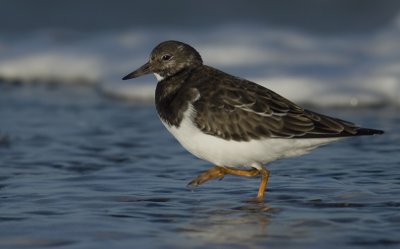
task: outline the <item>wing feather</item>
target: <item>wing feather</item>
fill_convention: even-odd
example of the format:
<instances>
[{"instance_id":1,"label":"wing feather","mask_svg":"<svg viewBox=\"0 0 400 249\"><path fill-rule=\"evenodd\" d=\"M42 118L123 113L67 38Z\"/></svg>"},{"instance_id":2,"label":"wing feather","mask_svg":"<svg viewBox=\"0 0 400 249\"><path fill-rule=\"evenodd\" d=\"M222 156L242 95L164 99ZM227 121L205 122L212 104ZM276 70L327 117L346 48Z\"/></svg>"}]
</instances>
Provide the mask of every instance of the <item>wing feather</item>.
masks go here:
<instances>
[{"instance_id":1,"label":"wing feather","mask_svg":"<svg viewBox=\"0 0 400 249\"><path fill-rule=\"evenodd\" d=\"M248 141L251 139L274 138L314 138L350 136L356 134L359 127L352 123L323 115L304 109L274 92L255 83L231 76L224 75L225 77L222 85L213 85L214 89L206 88L210 84L199 84L196 86L201 96L193 105L197 111L194 121L198 128L207 134L214 135L228 140L243 141Z\"/></svg>"}]
</instances>

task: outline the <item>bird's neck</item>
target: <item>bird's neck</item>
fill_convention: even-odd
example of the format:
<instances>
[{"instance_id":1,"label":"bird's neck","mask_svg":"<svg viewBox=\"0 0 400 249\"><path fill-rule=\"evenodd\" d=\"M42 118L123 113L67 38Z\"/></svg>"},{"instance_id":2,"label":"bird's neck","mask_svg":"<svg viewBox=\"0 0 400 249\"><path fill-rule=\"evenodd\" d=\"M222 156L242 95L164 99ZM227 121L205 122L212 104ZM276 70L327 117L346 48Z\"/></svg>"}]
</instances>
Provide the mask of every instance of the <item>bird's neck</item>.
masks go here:
<instances>
[{"instance_id":1,"label":"bird's neck","mask_svg":"<svg viewBox=\"0 0 400 249\"><path fill-rule=\"evenodd\" d=\"M178 126L183 117L183 113L188 106L183 103L184 99L179 97L185 84L187 80L190 76L193 70L182 70L182 71L172 76L165 78L158 82L156 89L155 98L155 102L158 113L161 119L166 123L174 126Z\"/></svg>"}]
</instances>

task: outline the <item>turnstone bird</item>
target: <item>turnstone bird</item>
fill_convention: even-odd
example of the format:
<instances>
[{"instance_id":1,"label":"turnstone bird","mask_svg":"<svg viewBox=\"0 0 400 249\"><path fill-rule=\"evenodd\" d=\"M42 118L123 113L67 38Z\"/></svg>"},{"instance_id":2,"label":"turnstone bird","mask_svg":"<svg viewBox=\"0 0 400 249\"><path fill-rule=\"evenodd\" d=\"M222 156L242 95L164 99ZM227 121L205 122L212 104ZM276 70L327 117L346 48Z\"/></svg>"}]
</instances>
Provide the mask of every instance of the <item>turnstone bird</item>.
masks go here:
<instances>
[{"instance_id":1,"label":"turnstone bird","mask_svg":"<svg viewBox=\"0 0 400 249\"><path fill-rule=\"evenodd\" d=\"M122 79L125 80L153 73L158 81L155 94L155 102L159 117L166 128L180 143L187 150L197 157L212 162L215 166L202 173L190 182L189 186L197 186L211 179L221 178L226 174L249 177L261 175L261 180L256 199L262 202L270 172L263 166L273 160L303 155L320 146L346 137L379 134L383 134L381 130L362 128L353 123L314 112L303 108L278 94L251 81L230 75L212 67L204 65L200 54L190 45L177 41L165 41L155 47L152 51L148 62Z\"/></svg>"}]
</instances>

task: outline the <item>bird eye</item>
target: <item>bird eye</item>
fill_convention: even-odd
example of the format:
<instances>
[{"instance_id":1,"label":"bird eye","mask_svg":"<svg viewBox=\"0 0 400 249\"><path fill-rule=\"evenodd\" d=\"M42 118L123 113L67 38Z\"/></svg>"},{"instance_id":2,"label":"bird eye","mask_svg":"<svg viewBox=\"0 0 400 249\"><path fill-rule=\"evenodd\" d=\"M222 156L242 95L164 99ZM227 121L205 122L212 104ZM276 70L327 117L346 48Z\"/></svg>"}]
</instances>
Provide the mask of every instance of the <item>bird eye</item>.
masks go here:
<instances>
[{"instance_id":1,"label":"bird eye","mask_svg":"<svg viewBox=\"0 0 400 249\"><path fill-rule=\"evenodd\" d=\"M172 57L172 56L168 54L166 54L162 56L161 59L165 61L167 61L173 58Z\"/></svg>"}]
</instances>

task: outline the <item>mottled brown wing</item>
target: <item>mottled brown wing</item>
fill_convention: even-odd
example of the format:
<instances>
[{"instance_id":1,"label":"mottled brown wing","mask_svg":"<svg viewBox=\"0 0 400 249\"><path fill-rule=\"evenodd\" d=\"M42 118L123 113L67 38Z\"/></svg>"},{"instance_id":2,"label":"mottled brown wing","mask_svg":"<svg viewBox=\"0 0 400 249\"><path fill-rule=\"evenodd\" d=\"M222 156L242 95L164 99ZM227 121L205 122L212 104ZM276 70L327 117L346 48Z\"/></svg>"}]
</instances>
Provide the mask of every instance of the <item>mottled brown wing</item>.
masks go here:
<instances>
[{"instance_id":1,"label":"mottled brown wing","mask_svg":"<svg viewBox=\"0 0 400 249\"><path fill-rule=\"evenodd\" d=\"M312 112L304 109L270 90L251 82L241 79L233 77L225 77L223 84L219 85L214 85L214 89L204 89L199 85L200 98L193 104L197 112L194 118L195 125L205 133L220 137L227 140L244 141L249 141L250 139L273 138L312 138L333 137L350 136L356 134L358 127L352 123Z\"/></svg>"}]
</instances>

